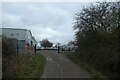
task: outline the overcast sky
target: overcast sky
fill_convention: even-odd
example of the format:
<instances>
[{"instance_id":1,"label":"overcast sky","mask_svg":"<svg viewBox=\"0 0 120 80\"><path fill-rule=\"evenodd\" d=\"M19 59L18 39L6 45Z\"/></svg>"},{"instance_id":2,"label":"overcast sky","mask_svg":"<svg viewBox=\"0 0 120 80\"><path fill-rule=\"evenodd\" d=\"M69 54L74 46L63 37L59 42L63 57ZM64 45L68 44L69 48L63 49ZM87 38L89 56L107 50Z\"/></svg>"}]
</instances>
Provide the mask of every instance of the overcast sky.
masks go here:
<instances>
[{"instance_id":1,"label":"overcast sky","mask_svg":"<svg viewBox=\"0 0 120 80\"><path fill-rule=\"evenodd\" d=\"M33 35L36 39L37 41L41 41L42 39L46 38L52 42L55 43L59 42L63 44L65 44L70 41L73 40L74 40L74 36L75 32L73 29L74 18L75 14L83 8L83 6L86 7L89 5L89 2L3 2L2 5L2 27L7 28L20 28L27 29L31 30L31 31Z\"/></svg>"}]
</instances>

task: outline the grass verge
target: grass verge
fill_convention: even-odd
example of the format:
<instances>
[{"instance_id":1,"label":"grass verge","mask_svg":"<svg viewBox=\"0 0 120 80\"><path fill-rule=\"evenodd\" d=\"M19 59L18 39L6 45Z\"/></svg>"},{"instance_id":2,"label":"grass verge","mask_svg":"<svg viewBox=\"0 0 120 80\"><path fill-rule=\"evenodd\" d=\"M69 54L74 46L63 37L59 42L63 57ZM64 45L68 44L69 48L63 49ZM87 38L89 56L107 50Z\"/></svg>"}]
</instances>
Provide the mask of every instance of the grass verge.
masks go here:
<instances>
[{"instance_id":1,"label":"grass verge","mask_svg":"<svg viewBox=\"0 0 120 80\"><path fill-rule=\"evenodd\" d=\"M67 57L75 63L81 67L79 68L81 68L87 72L89 73L92 78L95 78L95 80L106 80L108 79L104 77L100 72L93 68L89 66L85 63L84 63L79 59L76 57L74 53L69 53L71 54L67 53L67 55L66 53Z\"/></svg>"},{"instance_id":2,"label":"grass verge","mask_svg":"<svg viewBox=\"0 0 120 80\"><path fill-rule=\"evenodd\" d=\"M9 63L7 68L6 66L6 71L3 72L3 78L40 78L42 74L44 67L45 62L44 58L41 54L37 53L35 54L29 53L31 54L20 55L9 58Z\"/></svg>"},{"instance_id":3,"label":"grass verge","mask_svg":"<svg viewBox=\"0 0 120 80\"><path fill-rule=\"evenodd\" d=\"M44 55L36 54L35 55L34 54L32 58L34 65L34 69L31 74L32 75L38 77L39 75L39 78L42 74L44 69L45 61L45 60L43 56Z\"/></svg>"}]
</instances>

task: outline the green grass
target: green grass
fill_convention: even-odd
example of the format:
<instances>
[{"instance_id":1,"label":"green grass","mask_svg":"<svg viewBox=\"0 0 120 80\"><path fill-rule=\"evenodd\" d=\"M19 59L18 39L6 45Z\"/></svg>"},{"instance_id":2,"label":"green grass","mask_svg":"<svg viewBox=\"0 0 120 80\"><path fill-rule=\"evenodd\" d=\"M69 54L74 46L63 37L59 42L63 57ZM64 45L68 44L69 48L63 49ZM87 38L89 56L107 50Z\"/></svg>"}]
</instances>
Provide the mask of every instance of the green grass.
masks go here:
<instances>
[{"instance_id":1,"label":"green grass","mask_svg":"<svg viewBox=\"0 0 120 80\"><path fill-rule=\"evenodd\" d=\"M34 68L31 74L29 75L37 77L39 76L39 78L42 74L44 69L45 61L45 60L43 56L44 55L36 54L34 55L33 55L32 59L34 64Z\"/></svg>"},{"instance_id":2,"label":"green grass","mask_svg":"<svg viewBox=\"0 0 120 80\"><path fill-rule=\"evenodd\" d=\"M10 62L10 63L7 68L5 72L4 73L3 71L4 75L3 77L12 78L40 78L43 72L45 61L43 56L39 53L33 53L35 54L29 53L31 54L19 55L15 57L12 57L9 62Z\"/></svg>"},{"instance_id":3,"label":"green grass","mask_svg":"<svg viewBox=\"0 0 120 80\"><path fill-rule=\"evenodd\" d=\"M89 66L85 63L84 63L73 54L69 53L71 54L67 54L67 57L75 63L79 65L80 67L81 68L87 72L89 73L92 78L96 78L96 80L106 80L108 79L104 77L100 72L93 68Z\"/></svg>"}]
</instances>

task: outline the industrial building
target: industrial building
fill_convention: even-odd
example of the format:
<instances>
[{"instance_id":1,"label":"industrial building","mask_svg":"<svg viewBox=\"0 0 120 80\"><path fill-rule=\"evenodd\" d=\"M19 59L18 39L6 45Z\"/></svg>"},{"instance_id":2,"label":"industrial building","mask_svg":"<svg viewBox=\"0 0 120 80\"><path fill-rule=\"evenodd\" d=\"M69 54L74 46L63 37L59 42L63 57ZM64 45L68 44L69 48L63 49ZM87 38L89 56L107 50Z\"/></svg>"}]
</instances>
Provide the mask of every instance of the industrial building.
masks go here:
<instances>
[{"instance_id":1,"label":"industrial building","mask_svg":"<svg viewBox=\"0 0 120 80\"><path fill-rule=\"evenodd\" d=\"M2 35L8 38L16 39L18 41L15 42L16 46L16 48L20 54L21 53L26 51L30 51L34 50L35 46L37 45L37 41L35 40L34 35L33 37L31 31L27 29L23 29L11 28L1 28L2 30Z\"/></svg>"}]
</instances>

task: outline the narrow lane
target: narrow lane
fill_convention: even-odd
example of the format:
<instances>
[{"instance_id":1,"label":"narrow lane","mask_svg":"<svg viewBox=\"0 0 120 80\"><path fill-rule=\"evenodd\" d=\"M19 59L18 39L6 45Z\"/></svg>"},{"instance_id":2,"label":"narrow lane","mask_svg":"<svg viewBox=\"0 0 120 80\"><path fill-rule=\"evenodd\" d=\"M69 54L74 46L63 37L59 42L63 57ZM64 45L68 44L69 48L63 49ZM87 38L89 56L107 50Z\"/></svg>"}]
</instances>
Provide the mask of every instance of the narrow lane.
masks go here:
<instances>
[{"instance_id":1,"label":"narrow lane","mask_svg":"<svg viewBox=\"0 0 120 80\"><path fill-rule=\"evenodd\" d=\"M43 78L92 78L87 74L89 73L87 73L81 69L80 68L80 67L71 61L65 56L59 53L58 55L57 51L49 51L45 50L47 51L40 51L41 54L45 57L46 61L46 63L42 77Z\"/></svg>"},{"instance_id":2,"label":"narrow lane","mask_svg":"<svg viewBox=\"0 0 120 80\"><path fill-rule=\"evenodd\" d=\"M43 78L62 78L60 69L59 64L55 63L57 62L53 60L53 58L48 54L52 54L48 51L41 51L41 52L44 56L46 60L46 63L42 77Z\"/></svg>"}]
</instances>

